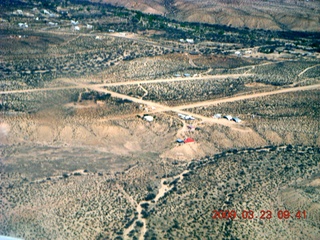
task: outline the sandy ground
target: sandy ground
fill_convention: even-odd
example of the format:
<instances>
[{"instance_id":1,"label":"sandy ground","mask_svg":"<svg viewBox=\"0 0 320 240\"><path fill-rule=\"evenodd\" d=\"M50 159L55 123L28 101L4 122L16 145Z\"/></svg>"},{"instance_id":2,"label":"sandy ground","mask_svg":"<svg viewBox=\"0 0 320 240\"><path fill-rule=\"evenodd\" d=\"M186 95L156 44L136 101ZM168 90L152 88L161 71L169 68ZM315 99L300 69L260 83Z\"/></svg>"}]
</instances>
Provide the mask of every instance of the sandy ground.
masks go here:
<instances>
[{"instance_id":1,"label":"sandy ground","mask_svg":"<svg viewBox=\"0 0 320 240\"><path fill-rule=\"evenodd\" d=\"M10 131L10 125L7 123L3 122L1 123L0 121L0 144L5 142L6 138ZM1 117L0 120L1 122Z\"/></svg>"}]
</instances>

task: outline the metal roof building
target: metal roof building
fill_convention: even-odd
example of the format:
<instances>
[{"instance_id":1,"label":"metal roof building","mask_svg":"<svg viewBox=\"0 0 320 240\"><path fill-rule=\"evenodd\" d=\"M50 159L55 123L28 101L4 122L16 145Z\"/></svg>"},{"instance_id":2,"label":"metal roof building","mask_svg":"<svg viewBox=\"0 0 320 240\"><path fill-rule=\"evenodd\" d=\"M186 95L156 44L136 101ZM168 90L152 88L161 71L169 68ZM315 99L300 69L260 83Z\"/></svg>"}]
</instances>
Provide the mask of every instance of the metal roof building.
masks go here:
<instances>
[{"instance_id":1,"label":"metal roof building","mask_svg":"<svg viewBox=\"0 0 320 240\"><path fill-rule=\"evenodd\" d=\"M233 119L231 115L227 115L223 117L230 121Z\"/></svg>"},{"instance_id":2,"label":"metal roof building","mask_svg":"<svg viewBox=\"0 0 320 240\"><path fill-rule=\"evenodd\" d=\"M237 123L240 123L241 121L242 120L237 117L235 117L231 119Z\"/></svg>"}]
</instances>

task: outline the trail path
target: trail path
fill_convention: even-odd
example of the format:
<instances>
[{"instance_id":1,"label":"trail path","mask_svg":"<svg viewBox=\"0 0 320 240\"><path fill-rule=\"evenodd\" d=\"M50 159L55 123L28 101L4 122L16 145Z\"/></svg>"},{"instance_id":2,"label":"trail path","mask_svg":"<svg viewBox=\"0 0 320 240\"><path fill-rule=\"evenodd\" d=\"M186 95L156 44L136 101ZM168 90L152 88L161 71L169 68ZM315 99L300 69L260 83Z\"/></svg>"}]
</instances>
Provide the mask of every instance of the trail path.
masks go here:
<instances>
[{"instance_id":1,"label":"trail path","mask_svg":"<svg viewBox=\"0 0 320 240\"><path fill-rule=\"evenodd\" d=\"M101 87L119 86L132 85L145 84L152 83L171 82L182 81L199 80L214 79L233 78L237 78L241 76L251 76L251 74L228 74L224 75L214 75L210 76L194 77L188 77L168 78L149 80L130 81L124 82L107 83L99 84L89 84L85 85L86 88ZM69 80L68 81L64 79L64 81L69 83L76 84L73 86L58 87L44 88L24 89L18 90L0 91L0 94L7 94L22 93L27 92L48 91L58 90L71 89L82 88L80 83L74 82L73 82Z\"/></svg>"},{"instance_id":2,"label":"trail path","mask_svg":"<svg viewBox=\"0 0 320 240\"><path fill-rule=\"evenodd\" d=\"M310 90L314 90L320 88L320 84L315 84L313 85L304 86L298 87L288 88L277 90L266 92L256 93L247 95L243 95L234 97L223 98L223 99L204 101L190 104L187 104L175 107L172 107L171 111L178 111L182 109L186 109L190 108L201 107L205 106L218 104L223 103L231 102L249 99L261 97L278 94L292 92Z\"/></svg>"},{"instance_id":3,"label":"trail path","mask_svg":"<svg viewBox=\"0 0 320 240\"><path fill-rule=\"evenodd\" d=\"M143 96L140 98L142 99L146 96L148 95L148 90L143 87L143 86L139 84L139 87L145 92Z\"/></svg>"},{"instance_id":4,"label":"trail path","mask_svg":"<svg viewBox=\"0 0 320 240\"><path fill-rule=\"evenodd\" d=\"M152 80L142 80L134 81L118 82L112 83L96 84L95 86L103 87L104 85L105 87L112 86L126 85L143 84L153 83L170 82L182 81L201 80L205 80L231 78L235 78L252 76L254 74L225 74L223 75L210 75L206 76L190 77L185 77L167 78L163 78Z\"/></svg>"},{"instance_id":5,"label":"trail path","mask_svg":"<svg viewBox=\"0 0 320 240\"><path fill-rule=\"evenodd\" d=\"M311 69L315 67L320 66L320 64L316 64L316 65L311 66L305 69L301 72L298 74L298 78L299 77L306 72Z\"/></svg>"},{"instance_id":6,"label":"trail path","mask_svg":"<svg viewBox=\"0 0 320 240\"><path fill-rule=\"evenodd\" d=\"M108 93L112 95L112 97L117 97L117 98L130 100L134 102L147 105L156 107L156 110L153 110L152 113L168 111L171 111L184 114L187 115L192 115L197 118L201 119L203 121L210 123L215 123L224 125L234 129L234 130L245 131L242 129L240 129L240 124L222 119L217 119L205 117L201 115L197 114L194 114L186 111L180 110L185 108L184 105L179 107L173 107L162 105L158 103L137 98L118 93L105 89L102 89L97 86L93 86L81 84L78 85L83 87L84 88L89 88L92 90L98 91L99 92Z\"/></svg>"},{"instance_id":7,"label":"trail path","mask_svg":"<svg viewBox=\"0 0 320 240\"><path fill-rule=\"evenodd\" d=\"M274 61L270 62L267 62L259 64L248 66L247 66L236 68L233 70L238 69L243 69L251 67L249 68L251 69L249 69L245 72L243 73L245 74L249 74L249 72L250 72L257 67L262 66L268 65L275 64L282 62L286 62L284 60L283 61L279 61L273 62ZM287 59L286 61L288 61Z\"/></svg>"},{"instance_id":8,"label":"trail path","mask_svg":"<svg viewBox=\"0 0 320 240\"><path fill-rule=\"evenodd\" d=\"M66 86L64 87L59 87L43 88L27 89L17 90L1 91L0 90L0 94L9 94L22 93L35 92L48 91L61 90L72 89L83 88L79 86Z\"/></svg>"},{"instance_id":9,"label":"trail path","mask_svg":"<svg viewBox=\"0 0 320 240\"><path fill-rule=\"evenodd\" d=\"M141 201L137 204L136 211L138 214L137 219L131 224L129 228L125 229L124 234L125 240L127 237L129 232L133 230L137 222L141 222L144 224L143 225L140 232L139 239L139 240L143 240L144 236L147 231L147 222L145 218L143 218L142 211L143 209L141 205L143 204L156 205L159 200L160 199L165 196L165 194L170 192L174 188L175 184L169 184L169 182L171 182L177 179L177 183L179 183L183 180L184 176L184 174L188 173L190 170L184 170L184 171L177 175L170 178L163 178L161 179L159 189L157 194L154 199L146 201L145 200Z\"/></svg>"},{"instance_id":10,"label":"trail path","mask_svg":"<svg viewBox=\"0 0 320 240\"><path fill-rule=\"evenodd\" d=\"M87 84L77 83L77 86L53 88L35 89L22 90L4 91L0 92L0 94L7 94L29 92L41 91L58 90L77 88L89 89L94 90L98 92L108 93L113 97L130 100L133 102L150 106L156 107L156 110L153 110L152 113L168 111L172 111L177 113L181 113L187 115L191 115L202 120L203 121L209 123L214 123L224 125L229 127L235 130L242 131L253 131L249 128L245 129L241 128L241 124L236 123L222 119L216 119L207 117L197 114L191 113L183 109L207 106L212 105L229 102L231 102L261 97L278 94L292 92L308 90L312 90L320 88L320 84L316 84L307 86L288 88L266 92L252 94L226 98L215 100L203 101L195 103L190 104L186 104L174 107L166 106L158 103L137 98L111 91L107 89L100 87L106 86L106 84L94 85Z\"/></svg>"},{"instance_id":11,"label":"trail path","mask_svg":"<svg viewBox=\"0 0 320 240\"><path fill-rule=\"evenodd\" d=\"M194 63L192 59L188 53L186 53L186 57L187 56L189 60L189 64L194 67L197 68L198 66Z\"/></svg>"}]
</instances>

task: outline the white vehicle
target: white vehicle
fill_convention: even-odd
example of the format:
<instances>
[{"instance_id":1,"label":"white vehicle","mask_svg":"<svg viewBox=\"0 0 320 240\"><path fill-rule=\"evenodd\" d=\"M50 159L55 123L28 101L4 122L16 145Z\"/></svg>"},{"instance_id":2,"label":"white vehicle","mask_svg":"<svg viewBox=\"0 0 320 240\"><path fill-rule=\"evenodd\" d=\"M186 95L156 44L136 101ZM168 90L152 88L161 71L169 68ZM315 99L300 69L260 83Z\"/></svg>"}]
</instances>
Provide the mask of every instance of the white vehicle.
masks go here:
<instances>
[{"instance_id":1,"label":"white vehicle","mask_svg":"<svg viewBox=\"0 0 320 240\"><path fill-rule=\"evenodd\" d=\"M187 116L185 116L185 120L195 120L195 118L189 115Z\"/></svg>"},{"instance_id":2,"label":"white vehicle","mask_svg":"<svg viewBox=\"0 0 320 240\"><path fill-rule=\"evenodd\" d=\"M179 117L183 119L185 119L186 115L180 114L178 114Z\"/></svg>"}]
</instances>

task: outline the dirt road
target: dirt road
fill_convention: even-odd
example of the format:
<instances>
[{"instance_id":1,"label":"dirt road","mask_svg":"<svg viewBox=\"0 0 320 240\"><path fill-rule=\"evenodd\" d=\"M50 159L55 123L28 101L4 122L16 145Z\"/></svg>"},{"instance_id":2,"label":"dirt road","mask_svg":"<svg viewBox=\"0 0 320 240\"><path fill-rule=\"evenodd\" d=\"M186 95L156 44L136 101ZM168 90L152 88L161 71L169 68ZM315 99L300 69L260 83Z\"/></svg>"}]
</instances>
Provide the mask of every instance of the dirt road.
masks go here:
<instances>
[{"instance_id":1,"label":"dirt road","mask_svg":"<svg viewBox=\"0 0 320 240\"><path fill-rule=\"evenodd\" d=\"M320 66L320 64L316 64L316 65L311 66L305 69L298 74L298 78L299 77L307 71L315 67Z\"/></svg>"},{"instance_id":2,"label":"dirt road","mask_svg":"<svg viewBox=\"0 0 320 240\"><path fill-rule=\"evenodd\" d=\"M253 74L227 74L225 75L214 75L210 76L194 77L184 77L170 78L166 78L151 80L128 81L126 82L107 83L99 84L87 84L86 83L85 88L90 88L115 86L134 85L143 84L154 83L169 82L184 81L213 79L234 78L251 76ZM69 89L82 88L79 83L74 82L70 81L64 81L71 84L75 84L74 86L56 87L46 88L24 89L20 90L0 91L0 94L6 94L25 93L30 92L45 91L49 91L60 90Z\"/></svg>"},{"instance_id":3,"label":"dirt road","mask_svg":"<svg viewBox=\"0 0 320 240\"><path fill-rule=\"evenodd\" d=\"M32 92L45 91L62 90L70 89L83 88L79 86L66 86L64 87L59 87L43 88L28 89L16 90L4 91L0 91L0 94L7 94L24 93Z\"/></svg>"},{"instance_id":4,"label":"dirt road","mask_svg":"<svg viewBox=\"0 0 320 240\"><path fill-rule=\"evenodd\" d=\"M158 103L137 98L111 91L102 87L113 86L113 84L97 84L95 85L91 84L76 83L76 86L62 87L51 88L33 89L22 90L4 91L0 92L0 94L7 94L20 93L40 91L59 90L77 88L90 89L95 91L104 93L111 94L112 97L129 100L133 102L156 108L151 113L170 111L187 115L191 115L205 122L210 123L214 123L224 125L229 127L235 130L242 131L249 131L252 129L246 128L244 129L241 124L237 124L233 122L222 119L217 119L211 118L196 114L183 110L184 109L199 107L223 103L255 98L278 94L291 92L308 90L312 90L320 88L320 84L317 84L306 86L288 88L267 92L263 92L252 94L226 98L215 100L204 101L195 103L187 104L182 105L174 107L166 106ZM183 81L189 78L179 78L177 79L166 79L150 80L150 82L162 82ZM138 84L146 81L138 81L134 82L114 83L118 85ZM199 79L211 79L213 76L207 76L205 77L199 77ZM225 78L225 75L221 75L220 78ZM236 74L239 76L243 76L243 74ZM196 78L190 78L195 80Z\"/></svg>"},{"instance_id":5,"label":"dirt road","mask_svg":"<svg viewBox=\"0 0 320 240\"><path fill-rule=\"evenodd\" d=\"M252 76L254 74L227 74L223 75L211 75L207 76L189 77L185 77L167 78L163 78L152 80L140 80L136 81L118 82L112 83L98 84L93 85L95 86L101 87L116 86L128 85L143 84L153 83L170 82L186 81L197 80L207 80L214 79L235 78Z\"/></svg>"},{"instance_id":6,"label":"dirt road","mask_svg":"<svg viewBox=\"0 0 320 240\"><path fill-rule=\"evenodd\" d=\"M320 88L320 84L314 84L316 85L303 86L299 87L287 88L268 92L264 92L252 94L226 98L215 100L204 101L190 104L187 104L175 107L172 107L172 111L176 111L178 110L205 106L218 104L222 103L238 101L248 99L256 98L261 97L278 94L292 92L310 90L312 90Z\"/></svg>"}]
</instances>

